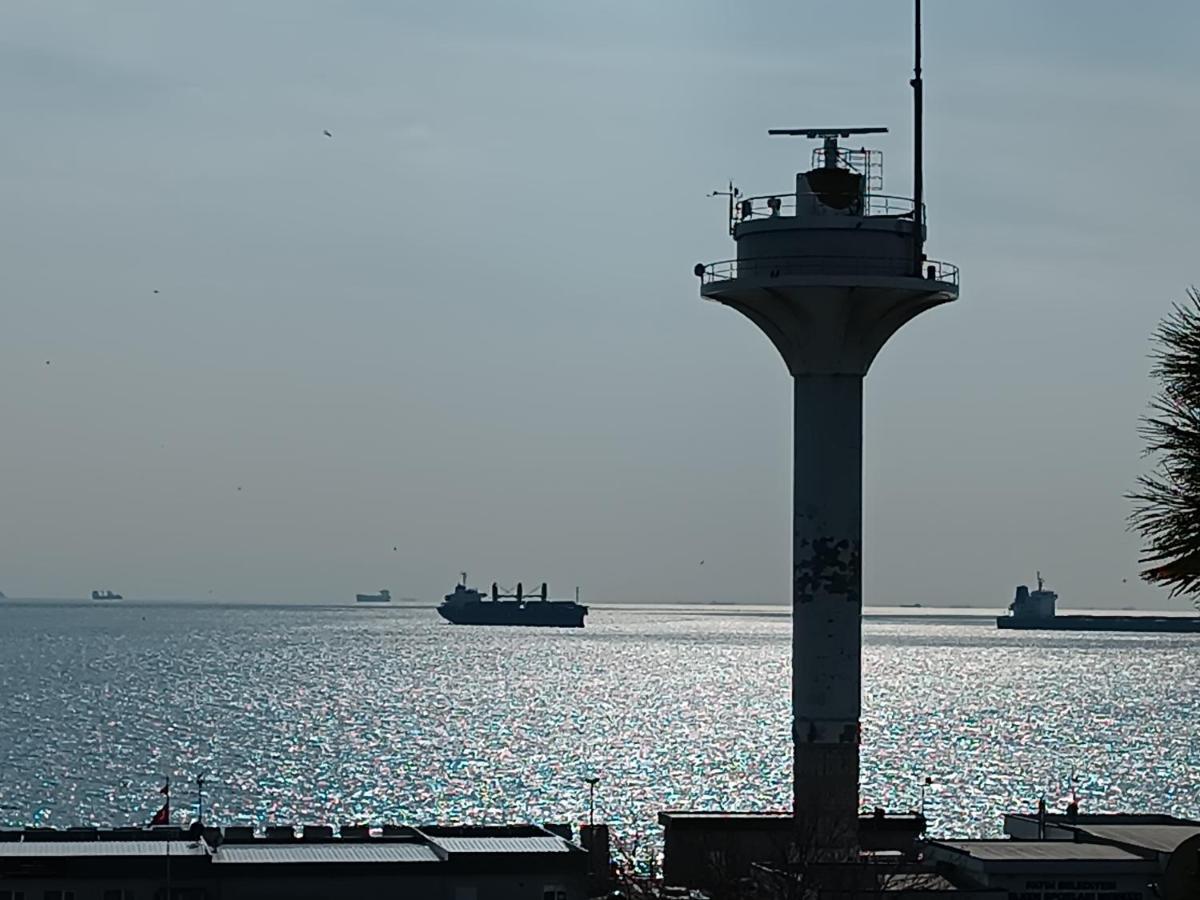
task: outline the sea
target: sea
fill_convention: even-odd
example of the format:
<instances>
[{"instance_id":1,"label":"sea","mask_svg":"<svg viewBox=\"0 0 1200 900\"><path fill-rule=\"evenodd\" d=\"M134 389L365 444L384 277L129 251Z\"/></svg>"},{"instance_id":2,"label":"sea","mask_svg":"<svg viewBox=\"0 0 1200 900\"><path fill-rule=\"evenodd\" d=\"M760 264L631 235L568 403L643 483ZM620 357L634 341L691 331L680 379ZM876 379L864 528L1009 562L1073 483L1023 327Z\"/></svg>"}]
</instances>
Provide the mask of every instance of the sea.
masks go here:
<instances>
[{"instance_id":1,"label":"sea","mask_svg":"<svg viewBox=\"0 0 1200 900\"><path fill-rule=\"evenodd\" d=\"M189 822L202 799L204 820L213 824L585 822L589 808L588 778L595 777L595 814L628 843L657 841L659 811L675 809L784 810L790 798L790 622L785 607L594 607L584 630L466 627L443 623L432 608L404 607L21 602L0 600L0 825L123 825L149 822L169 778L173 822ZM1034 810L1040 797L1061 808L1074 788L1084 812L1151 811L1196 816L1200 806L1200 636L998 631L989 617L916 611L869 616L864 623L864 701L861 790L864 807L925 811L935 836L998 836L1004 812Z\"/></svg>"}]
</instances>

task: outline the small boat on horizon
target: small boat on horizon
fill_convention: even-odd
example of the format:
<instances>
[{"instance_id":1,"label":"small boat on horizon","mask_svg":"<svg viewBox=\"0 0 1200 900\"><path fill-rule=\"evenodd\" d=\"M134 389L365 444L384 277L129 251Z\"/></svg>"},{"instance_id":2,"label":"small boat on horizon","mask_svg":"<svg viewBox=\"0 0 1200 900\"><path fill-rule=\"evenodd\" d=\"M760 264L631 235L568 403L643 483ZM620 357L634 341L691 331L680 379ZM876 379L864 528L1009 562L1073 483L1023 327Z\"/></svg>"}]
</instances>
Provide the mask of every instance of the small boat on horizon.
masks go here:
<instances>
[{"instance_id":1,"label":"small boat on horizon","mask_svg":"<svg viewBox=\"0 0 1200 900\"><path fill-rule=\"evenodd\" d=\"M391 602L391 598L390 591L386 589L382 589L376 594L356 594L356 603L387 603Z\"/></svg>"},{"instance_id":2,"label":"small boat on horizon","mask_svg":"<svg viewBox=\"0 0 1200 900\"><path fill-rule=\"evenodd\" d=\"M91 599L95 601L107 601L120 600L124 599L122 595L109 590L93 590L91 593Z\"/></svg>"}]
</instances>

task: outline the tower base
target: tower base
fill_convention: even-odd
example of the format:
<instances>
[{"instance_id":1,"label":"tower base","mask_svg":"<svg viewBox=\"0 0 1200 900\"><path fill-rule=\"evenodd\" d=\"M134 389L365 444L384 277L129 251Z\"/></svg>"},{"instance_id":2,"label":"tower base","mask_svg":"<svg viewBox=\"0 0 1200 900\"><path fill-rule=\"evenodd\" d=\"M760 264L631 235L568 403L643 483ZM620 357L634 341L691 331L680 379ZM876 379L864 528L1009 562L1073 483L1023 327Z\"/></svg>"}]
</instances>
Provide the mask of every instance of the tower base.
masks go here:
<instances>
[{"instance_id":1,"label":"tower base","mask_svg":"<svg viewBox=\"0 0 1200 900\"><path fill-rule=\"evenodd\" d=\"M797 853L810 859L800 861L830 861L855 857L858 847L858 826L859 748L857 743L832 744L826 743L806 743L797 741L795 745L794 762L794 811Z\"/></svg>"}]
</instances>

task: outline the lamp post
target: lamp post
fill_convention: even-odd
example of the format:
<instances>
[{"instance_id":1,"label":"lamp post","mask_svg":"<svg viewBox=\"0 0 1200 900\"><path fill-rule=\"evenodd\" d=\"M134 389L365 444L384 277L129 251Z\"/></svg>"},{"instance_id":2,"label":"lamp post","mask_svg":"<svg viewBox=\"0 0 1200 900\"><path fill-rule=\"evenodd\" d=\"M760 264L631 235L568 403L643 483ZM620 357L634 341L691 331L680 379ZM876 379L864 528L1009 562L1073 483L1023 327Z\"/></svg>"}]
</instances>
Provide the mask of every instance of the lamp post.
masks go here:
<instances>
[{"instance_id":1,"label":"lamp post","mask_svg":"<svg viewBox=\"0 0 1200 900\"><path fill-rule=\"evenodd\" d=\"M583 779L589 785L589 807L588 822L589 828L594 828L595 793L595 788L600 779L594 775Z\"/></svg>"},{"instance_id":2,"label":"lamp post","mask_svg":"<svg viewBox=\"0 0 1200 900\"><path fill-rule=\"evenodd\" d=\"M203 787L205 779L205 774L199 774L196 779L198 806L197 822L203 825Z\"/></svg>"}]
</instances>

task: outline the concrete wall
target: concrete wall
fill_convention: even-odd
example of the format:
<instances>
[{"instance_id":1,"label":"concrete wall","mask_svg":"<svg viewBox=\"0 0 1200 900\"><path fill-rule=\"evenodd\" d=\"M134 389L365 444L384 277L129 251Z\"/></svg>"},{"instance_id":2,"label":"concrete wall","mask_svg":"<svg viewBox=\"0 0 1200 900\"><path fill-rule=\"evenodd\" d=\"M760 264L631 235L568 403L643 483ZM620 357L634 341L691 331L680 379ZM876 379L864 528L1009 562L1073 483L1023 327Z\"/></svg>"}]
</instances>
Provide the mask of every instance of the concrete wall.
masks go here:
<instances>
[{"instance_id":1,"label":"concrete wall","mask_svg":"<svg viewBox=\"0 0 1200 900\"><path fill-rule=\"evenodd\" d=\"M587 900L586 877L580 874L557 872L499 875L331 875L317 866L309 873L294 870L276 876L222 872L219 876L198 881L171 879L174 890L188 888L206 892L207 900L342 900L351 896L358 900L394 900L419 897L434 900L543 900L545 891L552 888L565 892L565 900ZM26 900L41 900L47 890L74 891L74 900L103 900L105 891L116 889L131 891L135 900L151 900L164 885L163 881L136 877L72 878L22 878L12 873L0 874L0 891L22 891Z\"/></svg>"},{"instance_id":2,"label":"concrete wall","mask_svg":"<svg viewBox=\"0 0 1200 900\"><path fill-rule=\"evenodd\" d=\"M585 880L582 876L563 873L533 874L500 876L381 876L334 879L317 876L290 875L266 880L262 878L221 879L219 894L210 894L211 900L277 900L339 900L351 896L358 900L395 900L418 897L433 900L543 900L545 891L552 889L565 891L565 900L584 900L587 896Z\"/></svg>"},{"instance_id":3,"label":"concrete wall","mask_svg":"<svg viewBox=\"0 0 1200 900\"><path fill-rule=\"evenodd\" d=\"M1099 875L1071 874L1061 873L1057 875L1006 873L985 875L987 886L1008 891L1011 900L1150 900L1155 897L1144 874L1116 875L1105 874Z\"/></svg>"},{"instance_id":4,"label":"concrete wall","mask_svg":"<svg viewBox=\"0 0 1200 900\"><path fill-rule=\"evenodd\" d=\"M738 225L735 233L740 272L743 264L756 259L774 259L787 270L804 271L829 271L828 265L837 260L856 260L854 271L863 274L890 275L908 275L912 273L912 228L909 222L873 217L781 217L770 219L754 220Z\"/></svg>"}]
</instances>

